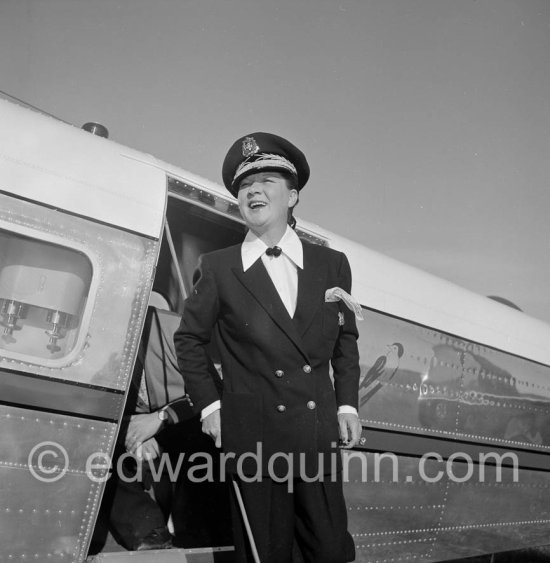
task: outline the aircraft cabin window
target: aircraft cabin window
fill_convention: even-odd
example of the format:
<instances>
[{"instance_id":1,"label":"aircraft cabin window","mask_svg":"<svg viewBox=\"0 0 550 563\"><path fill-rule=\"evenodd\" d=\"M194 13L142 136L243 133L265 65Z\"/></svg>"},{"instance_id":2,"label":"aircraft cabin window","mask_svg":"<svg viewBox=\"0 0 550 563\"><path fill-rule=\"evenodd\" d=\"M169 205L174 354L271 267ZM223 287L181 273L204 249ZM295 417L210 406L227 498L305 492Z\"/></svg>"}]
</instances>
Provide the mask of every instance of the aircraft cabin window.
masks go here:
<instances>
[{"instance_id":1,"label":"aircraft cabin window","mask_svg":"<svg viewBox=\"0 0 550 563\"><path fill-rule=\"evenodd\" d=\"M35 239L0 229L0 331L0 348L2 355L30 362L59 359L71 353L76 343L92 277L92 266L90 260L82 253L62 245Z\"/></svg>"}]
</instances>

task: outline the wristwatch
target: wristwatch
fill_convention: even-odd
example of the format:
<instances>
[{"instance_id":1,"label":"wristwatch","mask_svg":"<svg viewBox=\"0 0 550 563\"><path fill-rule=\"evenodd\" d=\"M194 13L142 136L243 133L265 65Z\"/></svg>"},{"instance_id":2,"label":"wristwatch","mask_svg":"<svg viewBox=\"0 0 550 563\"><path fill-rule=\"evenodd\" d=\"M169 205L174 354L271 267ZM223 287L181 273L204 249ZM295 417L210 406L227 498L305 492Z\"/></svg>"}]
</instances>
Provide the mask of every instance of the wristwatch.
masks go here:
<instances>
[{"instance_id":1,"label":"wristwatch","mask_svg":"<svg viewBox=\"0 0 550 563\"><path fill-rule=\"evenodd\" d=\"M163 409L161 409L157 411L157 415L163 424L167 423L168 419L168 413Z\"/></svg>"}]
</instances>

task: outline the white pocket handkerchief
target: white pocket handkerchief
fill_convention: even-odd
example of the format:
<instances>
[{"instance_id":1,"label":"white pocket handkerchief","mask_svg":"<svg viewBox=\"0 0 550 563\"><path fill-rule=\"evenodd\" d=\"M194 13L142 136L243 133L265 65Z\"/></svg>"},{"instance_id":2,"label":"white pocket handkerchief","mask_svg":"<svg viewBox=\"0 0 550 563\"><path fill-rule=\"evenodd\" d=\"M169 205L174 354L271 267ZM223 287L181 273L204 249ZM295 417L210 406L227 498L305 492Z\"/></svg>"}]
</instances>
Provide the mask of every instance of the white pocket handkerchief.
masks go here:
<instances>
[{"instance_id":1,"label":"white pocket handkerchief","mask_svg":"<svg viewBox=\"0 0 550 563\"><path fill-rule=\"evenodd\" d=\"M360 304L348 293L344 290L338 287L334 287L326 290L325 295L325 302L336 302L340 300L354 313L357 320L363 320L362 310Z\"/></svg>"}]
</instances>

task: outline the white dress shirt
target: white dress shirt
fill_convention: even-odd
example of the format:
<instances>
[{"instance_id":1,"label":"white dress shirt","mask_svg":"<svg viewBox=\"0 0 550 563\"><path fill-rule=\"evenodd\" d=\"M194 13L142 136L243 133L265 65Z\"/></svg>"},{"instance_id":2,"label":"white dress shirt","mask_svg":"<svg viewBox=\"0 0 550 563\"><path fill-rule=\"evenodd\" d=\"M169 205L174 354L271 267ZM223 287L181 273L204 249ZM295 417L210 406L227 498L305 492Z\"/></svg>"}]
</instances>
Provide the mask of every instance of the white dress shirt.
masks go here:
<instances>
[{"instance_id":1,"label":"white dress shirt","mask_svg":"<svg viewBox=\"0 0 550 563\"><path fill-rule=\"evenodd\" d=\"M241 256L244 271L247 271L260 257L290 316L294 316L296 307L298 288L298 268L303 269L303 249L301 241L292 228L288 227L277 245L283 250L279 257L269 256L265 253L268 246L249 230L241 247Z\"/></svg>"},{"instance_id":2,"label":"white dress shirt","mask_svg":"<svg viewBox=\"0 0 550 563\"><path fill-rule=\"evenodd\" d=\"M257 260L261 259L282 301L290 316L293 317L296 309L298 286L298 268L303 269L303 246L298 236L293 229L288 226L278 245L281 249L281 256L269 256L265 253L268 246L250 230L248 232L241 246L241 255L243 270L247 271ZM220 401L216 401L201 410L201 420L222 406ZM357 410L353 406L343 405L338 408L338 414L347 413L357 414Z\"/></svg>"}]
</instances>

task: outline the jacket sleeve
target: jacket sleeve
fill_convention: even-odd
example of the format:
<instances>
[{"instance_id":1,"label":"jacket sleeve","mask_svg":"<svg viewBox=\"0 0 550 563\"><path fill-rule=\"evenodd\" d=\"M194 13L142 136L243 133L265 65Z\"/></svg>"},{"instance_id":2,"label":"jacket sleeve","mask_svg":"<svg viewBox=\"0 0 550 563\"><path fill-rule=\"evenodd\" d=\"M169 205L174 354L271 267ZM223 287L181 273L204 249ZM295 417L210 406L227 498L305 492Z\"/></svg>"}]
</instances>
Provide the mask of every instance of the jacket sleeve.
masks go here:
<instances>
[{"instance_id":1,"label":"jacket sleeve","mask_svg":"<svg viewBox=\"0 0 550 563\"><path fill-rule=\"evenodd\" d=\"M193 404L187 395L183 396L170 402L161 409L166 413L166 419L169 424L176 424L192 418L196 414L193 409Z\"/></svg>"},{"instance_id":2,"label":"jacket sleeve","mask_svg":"<svg viewBox=\"0 0 550 563\"><path fill-rule=\"evenodd\" d=\"M333 352L331 360L334 374L334 382L337 406L348 405L358 409L358 392L360 376L359 357L357 342L358 334L355 315L345 304L341 303L340 309L344 316L344 322L340 330ZM339 287L351 294L352 279L350 266L347 258L342 252L338 275Z\"/></svg>"},{"instance_id":3,"label":"jacket sleeve","mask_svg":"<svg viewBox=\"0 0 550 563\"><path fill-rule=\"evenodd\" d=\"M202 256L195 274L195 284L190 295L184 303L184 309L180 325L174 335L174 343L180 371L184 379L186 390L193 404L195 412L199 412L213 402L220 399L220 394L212 374L212 363L208 354L208 346L210 342L213 330L218 318L219 308L218 293L214 274L209 266L207 256Z\"/></svg>"}]
</instances>

